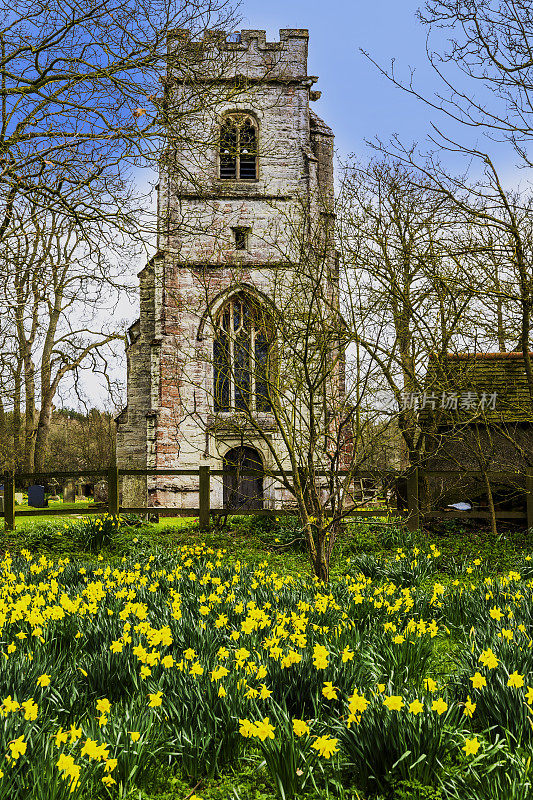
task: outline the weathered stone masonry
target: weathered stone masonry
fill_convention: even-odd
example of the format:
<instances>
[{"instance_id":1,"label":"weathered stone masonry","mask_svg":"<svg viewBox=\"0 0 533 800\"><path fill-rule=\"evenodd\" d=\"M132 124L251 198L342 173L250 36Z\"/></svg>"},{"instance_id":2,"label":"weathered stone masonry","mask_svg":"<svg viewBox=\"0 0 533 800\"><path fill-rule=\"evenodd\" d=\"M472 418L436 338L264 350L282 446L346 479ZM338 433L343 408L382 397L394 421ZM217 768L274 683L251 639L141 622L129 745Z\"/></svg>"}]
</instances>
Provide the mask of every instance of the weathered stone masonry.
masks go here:
<instances>
[{"instance_id":1,"label":"weathered stone masonry","mask_svg":"<svg viewBox=\"0 0 533 800\"><path fill-rule=\"evenodd\" d=\"M206 52L219 52L227 56L227 71L220 82L244 75L250 90L191 114L188 131L198 131L198 141L212 143L198 148L177 147L173 157L182 170L162 169L159 185L159 251L140 273L140 318L129 329L127 349L127 406L118 418L117 454L120 467L194 468L205 463L220 470L225 452L243 442L218 423L216 430L210 423L213 416L212 397L212 331L210 320L237 287L267 303L270 298L274 272L292 247L284 221L297 212L302 197L312 206L318 196L333 197L333 133L310 109L309 102L321 96L311 88L317 79L307 75L308 31L299 29L280 30L280 42L266 42L265 31L241 31L240 41L228 41L216 35L206 45ZM225 113L247 113L257 122L258 170L256 180L222 180L219 173L218 132ZM147 497L149 505L198 507L197 479L170 477L166 479L130 479L123 482L123 505L140 505ZM186 102L183 87L168 74L169 100L179 108ZM284 500L279 489L264 482L265 506L277 507ZM270 466L268 449L257 436L243 441L258 450L266 467ZM233 227L248 228L246 250L236 250ZM276 431L269 413L257 414L265 431L276 441ZM222 486L213 479L211 506L222 506ZM169 48L187 43L187 34L179 31L169 42Z\"/></svg>"}]
</instances>

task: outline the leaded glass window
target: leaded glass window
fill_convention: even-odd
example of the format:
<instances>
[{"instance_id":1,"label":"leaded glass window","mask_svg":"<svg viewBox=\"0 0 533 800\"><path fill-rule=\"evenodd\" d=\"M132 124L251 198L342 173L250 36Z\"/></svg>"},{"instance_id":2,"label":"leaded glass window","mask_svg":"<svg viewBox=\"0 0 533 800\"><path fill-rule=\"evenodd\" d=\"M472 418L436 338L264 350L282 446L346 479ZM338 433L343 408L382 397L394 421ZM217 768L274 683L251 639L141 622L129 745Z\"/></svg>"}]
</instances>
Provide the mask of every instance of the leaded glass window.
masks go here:
<instances>
[{"instance_id":1,"label":"leaded glass window","mask_svg":"<svg viewBox=\"0 0 533 800\"><path fill-rule=\"evenodd\" d=\"M220 130L220 178L230 180L253 180L257 178L257 127L255 122L251 117L244 114L233 114L225 117Z\"/></svg>"},{"instance_id":2,"label":"leaded glass window","mask_svg":"<svg viewBox=\"0 0 533 800\"><path fill-rule=\"evenodd\" d=\"M213 351L214 407L215 411L228 411L249 409L259 411L271 411L269 376L269 363L272 346L272 336L266 315L250 304L246 297L237 294L229 300L217 317Z\"/></svg>"}]
</instances>

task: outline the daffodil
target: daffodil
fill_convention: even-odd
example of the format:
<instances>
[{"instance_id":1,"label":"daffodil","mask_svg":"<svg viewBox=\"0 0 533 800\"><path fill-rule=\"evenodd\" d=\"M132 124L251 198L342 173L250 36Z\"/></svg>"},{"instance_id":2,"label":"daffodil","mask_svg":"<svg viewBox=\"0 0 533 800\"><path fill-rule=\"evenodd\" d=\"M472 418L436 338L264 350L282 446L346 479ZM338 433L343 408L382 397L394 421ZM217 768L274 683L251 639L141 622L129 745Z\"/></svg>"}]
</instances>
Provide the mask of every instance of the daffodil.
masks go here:
<instances>
[{"instance_id":1,"label":"daffodil","mask_svg":"<svg viewBox=\"0 0 533 800\"><path fill-rule=\"evenodd\" d=\"M405 705L401 696L389 696L384 699L384 704L390 711L394 710L398 711Z\"/></svg>"},{"instance_id":2,"label":"daffodil","mask_svg":"<svg viewBox=\"0 0 533 800\"><path fill-rule=\"evenodd\" d=\"M482 688L486 686L486 681L485 677L478 672L477 672L469 679L472 681L473 687L478 689Z\"/></svg>"},{"instance_id":3,"label":"daffodil","mask_svg":"<svg viewBox=\"0 0 533 800\"><path fill-rule=\"evenodd\" d=\"M470 755L476 755L479 749L480 745L479 740L475 737L471 739L466 738L464 747L462 748L465 752L467 756Z\"/></svg>"},{"instance_id":4,"label":"daffodil","mask_svg":"<svg viewBox=\"0 0 533 800\"><path fill-rule=\"evenodd\" d=\"M337 699L338 695L336 690L333 686L332 682L325 682L322 691L323 696L327 699Z\"/></svg>"},{"instance_id":5,"label":"daffodil","mask_svg":"<svg viewBox=\"0 0 533 800\"><path fill-rule=\"evenodd\" d=\"M103 714L105 714L109 713L111 705L110 706L110 701L106 699L100 699L96 701L96 707L99 712Z\"/></svg>"},{"instance_id":6,"label":"daffodil","mask_svg":"<svg viewBox=\"0 0 533 800\"><path fill-rule=\"evenodd\" d=\"M438 699L432 702L432 710L438 712L439 716L443 714L448 708L448 704L444 701L442 697L439 697Z\"/></svg>"},{"instance_id":7,"label":"daffodil","mask_svg":"<svg viewBox=\"0 0 533 800\"><path fill-rule=\"evenodd\" d=\"M299 737L305 734L309 734L310 730L309 725L303 720L298 719L294 717L293 721L293 731L295 735Z\"/></svg>"},{"instance_id":8,"label":"daffodil","mask_svg":"<svg viewBox=\"0 0 533 800\"><path fill-rule=\"evenodd\" d=\"M268 716L261 721L261 720L255 723L255 731L253 735L259 737L263 741L267 738L273 739L275 738L274 734L275 728L270 724Z\"/></svg>"},{"instance_id":9,"label":"daffodil","mask_svg":"<svg viewBox=\"0 0 533 800\"><path fill-rule=\"evenodd\" d=\"M463 713L465 716L472 717L473 714L476 708L476 703L472 702L470 697L469 694L466 701L464 704L464 709Z\"/></svg>"},{"instance_id":10,"label":"daffodil","mask_svg":"<svg viewBox=\"0 0 533 800\"><path fill-rule=\"evenodd\" d=\"M506 686L516 688L520 688L524 686L524 677L516 671L509 676Z\"/></svg>"},{"instance_id":11,"label":"daffodil","mask_svg":"<svg viewBox=\"0 0 533 800\"><path fill-rule=\"evenodd\" d=\"M424 708L423 704L417 699L416 699L410 703L409 708L409 712L415 715L416 715L422 712Z\"/></svg>"},{"instance_id":12,"label":"daffodil","mask_svg":"<svg viewBox=\"0 0 533 800\"><path fill-rule=\"evenodd\" d=\"M156 707L161 706L162 702L162 693L163 692L159 691L157 693L153 693L149 694L150 701L149 703L149 707Z\"/></svg>"},{"instance_id":13,"label":"daffodil","mask_svg":"<svg viewBox=\"0 0 533 800\"><path fill-rule=\"evenodd\" d=\"M256 728L254 723L247 719L239 719L240 724L239 733L243 736L247 738L251 737L251 736L255 735Z\"/></svg>"},{"instance_id":14,"label":"daffodil","mask_svg":"<svg viewBox=\"0 0 533 800\"><path fill-rule=\"evenodd\" d=\"M479 660L481 664L489 669L493 669L497 666L499 662L493 651L489 648L481 653Z\"/></svg>"},{"instance_id":15,"label":"daffodil","mask_svg":"<svg viewBox=\"0 0 533 800\"><path fill-rule=\"evenodd\" d=\"M23 734L16 739L8 743L11 751L11 756L14 760L18 759L20 755L24 755L27 748L27 744L24 740Z\"/></svg>"},{"instance_id":16,"label":"daffodil","mask_svg":"<svg viewBox=\"0 0 533 800\"><path fill-rule=\"evenodd\" d=\"M312 745L313 749L314 748L318 751L320 755L327 759L329 759L333 753L338 751L337 743L338 739L330 737L329 735L323 735L325 736L318 737Z\"/></svg>"}]
</instances>

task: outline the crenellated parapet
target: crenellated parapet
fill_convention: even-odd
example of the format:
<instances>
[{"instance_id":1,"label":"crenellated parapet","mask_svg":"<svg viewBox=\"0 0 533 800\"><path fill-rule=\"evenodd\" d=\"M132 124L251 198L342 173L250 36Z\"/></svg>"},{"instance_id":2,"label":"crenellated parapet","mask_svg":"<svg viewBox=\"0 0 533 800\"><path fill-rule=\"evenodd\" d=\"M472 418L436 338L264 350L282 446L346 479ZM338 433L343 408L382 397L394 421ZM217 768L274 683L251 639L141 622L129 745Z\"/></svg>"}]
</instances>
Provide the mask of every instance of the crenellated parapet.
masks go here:
<instances>
[{"instance_id":1,"label":"crenellated parapet","mask_svg":"<svg viewBox=\"0 0 533 800\"><path fill-rule=\"evenodd\" d=\"M212 59L221 58L227 65L227 77L242 76L252 79L289 80L301 80L307 78L308 29L281 29L279 33L279 41L267 42L265 30L244 30L230 34L216 30L206 31L201 40L195 40L189 30L174 30L168 34L168 46L169 54L176 53L198 64L204 62L211 72ZM171 71L170 77L179 77L179 68Z\"/></svg>"}]
</instances>

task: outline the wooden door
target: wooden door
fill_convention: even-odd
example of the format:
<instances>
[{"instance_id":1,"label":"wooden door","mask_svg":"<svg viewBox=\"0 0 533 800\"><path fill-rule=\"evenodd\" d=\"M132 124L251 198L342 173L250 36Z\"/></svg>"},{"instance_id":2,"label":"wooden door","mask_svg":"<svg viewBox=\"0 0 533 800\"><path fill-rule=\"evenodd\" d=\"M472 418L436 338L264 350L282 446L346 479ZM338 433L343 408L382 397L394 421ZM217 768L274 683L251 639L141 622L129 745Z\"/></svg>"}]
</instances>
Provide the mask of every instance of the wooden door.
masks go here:
<instances>
[{"instance_id":1,"label":"wooden door","mask_svg":"<svg viewBox=\"0 0 533 800\"><path fill-rule=\"evenodd\" d=\"M223 504L225 508L237 510L241 509L246 510L263 508L263 467L261 457L255 449L248 447L236 447L225 454L223 469L227 470L223 480ZM240 475L241 470L253 470L257 472L257 476L253 475Z\"/></svg>"}]
</instances>

